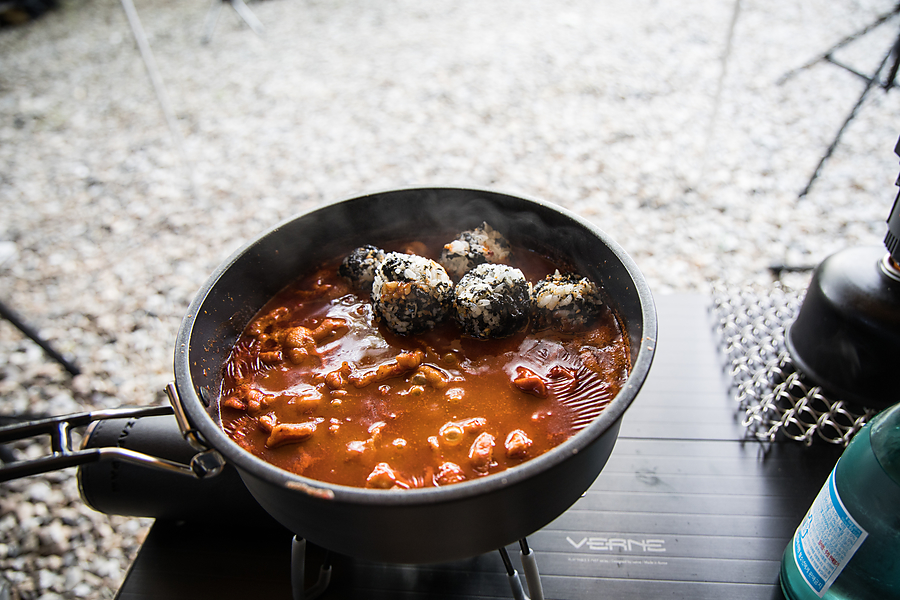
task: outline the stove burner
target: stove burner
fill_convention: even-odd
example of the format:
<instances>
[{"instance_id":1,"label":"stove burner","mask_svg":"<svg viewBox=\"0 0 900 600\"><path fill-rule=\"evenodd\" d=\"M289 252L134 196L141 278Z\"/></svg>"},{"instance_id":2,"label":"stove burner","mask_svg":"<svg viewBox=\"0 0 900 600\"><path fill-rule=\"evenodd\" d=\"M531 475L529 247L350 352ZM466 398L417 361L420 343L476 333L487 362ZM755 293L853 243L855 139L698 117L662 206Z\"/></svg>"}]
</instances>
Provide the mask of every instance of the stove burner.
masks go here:
<instances>
[{"instance_id":1,"label":"stove burner","mask_svg":"<svg viewBox=\"0 0 900 600\"><path fill-rule=\"evenodd\" d=\"M305 539L294 536L291 549L291 583L293 600L314 600L327 590L331 580L332 568L331 570L330 552L326 551L316 583L308 589L305 587L306 565L306 551L307 543ZM521 552L521 560L530 597L526 595L518 574L505 547L499 549L508 578L514 600L544 600L543 591L534 552L529 548L526 537L519 540Z\"/></svg>"}]
</instances>

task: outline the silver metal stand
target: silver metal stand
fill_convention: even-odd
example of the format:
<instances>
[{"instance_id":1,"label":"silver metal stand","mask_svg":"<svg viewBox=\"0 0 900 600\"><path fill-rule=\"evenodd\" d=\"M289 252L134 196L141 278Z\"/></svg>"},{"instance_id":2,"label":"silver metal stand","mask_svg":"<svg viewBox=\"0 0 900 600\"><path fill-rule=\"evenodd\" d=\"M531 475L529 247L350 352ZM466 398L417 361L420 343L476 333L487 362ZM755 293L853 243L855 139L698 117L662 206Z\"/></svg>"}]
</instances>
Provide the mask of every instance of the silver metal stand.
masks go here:
<instances>
[{"instance_id":1,"label":"silver metal stand","mask_svg":"<svg viewBox=\"0 0 900 600\"><path fill-rule=\"evenodd\" d=\"M181 156L184 167L187 171L192 191L196 197L197 193L192 166L186 151L183 138L177 126L177 121L168 99L168 95L149 43L132 0L121 0L121 3L134 36L153 87L154 91L178 152Z\"/></svg>"},{"instance_id":2,"label":"silver metal stand","mask_svg":"<svg viewBox=\"0 0 900 600\"><path fill-rule=\"evenodd\" d=\"M325 592L330 583L332 572L328 553L319 571L319 576L315 584L307 589L305 585L306 539L294 536L291 551L291 583L293 600L313 600ZM521 550L521 560L530 597L526 595L518 574L511 561L506 548L499 549L506 570L514 600L545 600L541 582L534 553L528 546L526 538L522 538L519 542Z\"/></svg>"},{"instance_id":3,"label":"silver metal stand","mask_svg":"<svg viewBox=\"0 0 900 600\"><path fill-rule=\"evenodd\" d=\"M328 554L322 565L317 582L309 589L305 588L306 539L295 536L292 541L291 560L291 583L293 600L313 600L322 594L329 586L332 572Z\"/></svg>"},{"instance_id":4,"label":"silver metal stand","mask_svg":"<svg viewBox=\"0 0 900 600\"><path fill-rule=\"evenodd\" d=\"M526 538L522 538L519 542L521 551L521 558L527 586L530 597L526 596L517 572L512 563L505 547L499 549L508 577L511 590L514 600L544 600L542 585L534 553L528 546Z\"/></svg>"},{"instance_id":5,"label":"silver metal stand","mask_svg":"<svg viewBox=\"0 0 900 600\"><path fill-rule=\"evenodd\" d=\"M262 24L259 20L249 8L243 0L212 0L212 4L207 15L205 28L201 43L205 44L209 43L221 12L223 4L228 3L243 20L255 33L261 37L264 35L264 28Z\"/></svg>"},{"instance_id":6,"label":"silver metal stand","mask_svg":"<svg viewBox=\"0 0 900 600\"><path fill-rule=\"evenodd\" d=\"M733 48L736 26L739 18L741 6L740 0L735 0L730 18L725 47L720 60L721 67L714 96L712 112L707 127L701 160L698 183L704 181L711 147L714 136L719 114L726 76Z\"/></svg>"}]
</instances>

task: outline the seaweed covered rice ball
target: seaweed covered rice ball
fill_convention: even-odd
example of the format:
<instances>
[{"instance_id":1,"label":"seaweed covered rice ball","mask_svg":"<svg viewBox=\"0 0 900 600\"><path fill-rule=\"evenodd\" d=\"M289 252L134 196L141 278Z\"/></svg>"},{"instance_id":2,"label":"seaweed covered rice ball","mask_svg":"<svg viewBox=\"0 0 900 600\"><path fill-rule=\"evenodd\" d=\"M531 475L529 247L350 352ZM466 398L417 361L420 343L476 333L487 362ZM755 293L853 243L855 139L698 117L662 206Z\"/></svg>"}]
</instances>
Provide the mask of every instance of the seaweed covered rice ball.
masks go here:
<instances>
[{"instance_id":1,"label":"seaweed covered rice ball","mask_svg":"<svg viewBox=\"0 0 900 600\"><path fill-rule=\"evenodd\" d=\"M372 288L372 301L376 316L392 331L401 335L415 335L431 329L448 315L453 293L453 284L444 268L435 261L416 255L391 252L385 255L375 272Z\"/></svg>"},{"instance_id":2,"label":"seaweed covered rice ball","mask_svg":"<svg viewBox=\"0 0 900 600\"><path fill-rule=\"evenodd\" d=\"M443 247L440 262L452 277L459 279L468 271L479 264L488 263L500 263L506 260L509 255L510 247L509 243L501 234L490 227L487 223L483 223L482 227L460 233L459 237Z\"/></svg>"},{"instance_id":3,"label":"seaweed covered rice ball","mask_svg":"<svg viewBox=\"0 0 900 600\"><path fill-rule=\"evenodd\" d=\"M534 285L532 293L533 316L538 327L551 327L570 332L582 329L590 324L600 312L602 305L599 288L589 279L573 273L561 274L558 270Z\"/></svg>"},{"instance_id":4,"label":"seaweed covered rice ball","mask_svg":"<svg viewBox=\"0 0 900 600\"><path fill-rule=\"evenodd\" d=\"M454 294L454 318L465 335L480 339L485 339L506 337L522 329L528 322L530 311L531 286L520 270L506 265L485 263L477 266L466 273L455 287Z\"/></svg>"},{"instance_id":5,"label":"seaweed covered rice ball","mask_svg":"<svg viewBox=\"0 0 900 600\"><path fill-rule=\"evenodd\" d=\"M344 258L338 270L340 275L350 280L353 285L360 289L368 290L374 281L375 272L377 267L384 258L386 252L372 245L365 245L354 250Z\"/></svg>"}]
</instances>

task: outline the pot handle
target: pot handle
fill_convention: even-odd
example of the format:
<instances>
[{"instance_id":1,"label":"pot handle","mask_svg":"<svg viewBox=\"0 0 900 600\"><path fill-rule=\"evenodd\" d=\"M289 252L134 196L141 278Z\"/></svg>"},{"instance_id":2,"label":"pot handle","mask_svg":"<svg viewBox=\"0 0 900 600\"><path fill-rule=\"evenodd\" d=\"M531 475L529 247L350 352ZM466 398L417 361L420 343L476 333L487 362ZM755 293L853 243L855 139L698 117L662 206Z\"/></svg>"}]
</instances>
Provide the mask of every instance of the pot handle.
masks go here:
<instances>
[{"instance_id":1,"label":"pot handle","mask_svg":"<svg viewBox=\"0 0 900 600\"><path fill-rule=\"evenodd\" d=\"M11 462L0 465L0 482L105 460L118 460L189 475L200 478L217 473L221 468L221 462L217 471L208 459L197 460L198 455L187 465L123 448L111 447L73 449L71 431L75 428L86 426L97 421L114 418L136 418L172 414L172 407L164 406L108 409L44 418L8 426L0 427L0 444L49 434L51 441L51 455L38 458Z\"/></svg>"},{"instance_id":2,"label":"pot handle","mask_svg":"<svg viewBox=\"0 0 900 600\"><path fill-rule=\"evenodd\" d=\"M195 476L199 478L216 475L221 471L225 463L224 459L218 451L212 448L206 441L199 430L193 427L188 418L183 406L175 384L170 382L164 389L169 399L177 422L183 438L189 444L199 452L191 460L191 468Z\"/></svg>"}]
</instances>

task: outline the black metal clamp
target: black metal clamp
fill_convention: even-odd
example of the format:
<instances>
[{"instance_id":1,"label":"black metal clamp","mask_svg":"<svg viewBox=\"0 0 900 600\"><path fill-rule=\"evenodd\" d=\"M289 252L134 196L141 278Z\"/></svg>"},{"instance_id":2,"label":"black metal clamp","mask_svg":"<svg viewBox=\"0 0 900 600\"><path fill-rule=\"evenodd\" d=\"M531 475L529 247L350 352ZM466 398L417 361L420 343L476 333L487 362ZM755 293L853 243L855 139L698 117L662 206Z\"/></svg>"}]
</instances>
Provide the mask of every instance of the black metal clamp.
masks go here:
<instances>
[{"instance_id":1,"label":"black metal clamp","mask_svg":"<svg viewBox=\"0 0 900 600\"><path fill-rule=\"evenodd\" d=\"M44 418L17 424L0 427L0 444L46 435L50 436L52 454L38 458L5 463L0 468L0 482L105 460L116 460L182 474L200 479L216 475L223 469L224 461L217 451L209 448L195 431L185 426L186 418L176 398L172 398L172 392L167 388L173 406L162 406L108 409ZM81 427L86 427L98 421L121 418L137 418L175 414L185 439L198 453L186 464L120 447L85 447L73 450L72 430Z\"/></svg>"}]
</instances>

